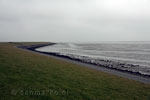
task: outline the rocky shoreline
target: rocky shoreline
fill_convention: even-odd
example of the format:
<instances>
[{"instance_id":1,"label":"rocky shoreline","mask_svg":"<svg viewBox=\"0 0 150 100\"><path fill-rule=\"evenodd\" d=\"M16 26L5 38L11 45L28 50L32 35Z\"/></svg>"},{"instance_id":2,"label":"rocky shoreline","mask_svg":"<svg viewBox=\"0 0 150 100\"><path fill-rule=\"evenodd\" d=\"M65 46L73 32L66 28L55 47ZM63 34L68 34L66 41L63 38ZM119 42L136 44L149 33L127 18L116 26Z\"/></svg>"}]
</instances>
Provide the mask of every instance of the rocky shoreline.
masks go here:
<instances>
[{"instance_id":1,"label":"rocky shoreline","mask_svg":"<svg viewBox=\"0 0 150 100\"><path fill-rule=\"evenodd\" d=\"M38 51L35 49L42 47L57 44L55 43L49 43L47 44L40 44L36 45L24 46L17 46L20 48L29 50L40 53L44 54L51 55L55 56L69 59L78 61L89 64L95 65L99 67L103 67L108 68L113 70L117 70L118 71L132 74L148 78L150 78L150 74L146 74L142 72L140 72L137 70L135 70L139 68L139 65L132 64L128 64L122 63L115 61L103 59L92 59L88 57L84 56L75 55L69 54L68 55L59 53L47 52Z\"/></svg>"}]
</instances>

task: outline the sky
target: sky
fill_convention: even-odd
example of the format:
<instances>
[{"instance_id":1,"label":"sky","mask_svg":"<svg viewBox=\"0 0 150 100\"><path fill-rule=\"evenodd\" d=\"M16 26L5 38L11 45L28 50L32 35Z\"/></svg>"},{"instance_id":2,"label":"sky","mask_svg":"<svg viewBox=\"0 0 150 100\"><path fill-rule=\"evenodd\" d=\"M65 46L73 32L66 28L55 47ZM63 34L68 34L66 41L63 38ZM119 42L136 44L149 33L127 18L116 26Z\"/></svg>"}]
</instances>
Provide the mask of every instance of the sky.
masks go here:
<instances>
[{"instance_id":1,"label":"sky","mask_svg":"<svg viewBox=\"0 0 150 100\"><path fill-rule=\"evenodd\" d=\"M42 41L63 42L89 42L112 41L150 41L150 0L0 0L0 42L13 41Z\"/></svg>"}]
</instances>

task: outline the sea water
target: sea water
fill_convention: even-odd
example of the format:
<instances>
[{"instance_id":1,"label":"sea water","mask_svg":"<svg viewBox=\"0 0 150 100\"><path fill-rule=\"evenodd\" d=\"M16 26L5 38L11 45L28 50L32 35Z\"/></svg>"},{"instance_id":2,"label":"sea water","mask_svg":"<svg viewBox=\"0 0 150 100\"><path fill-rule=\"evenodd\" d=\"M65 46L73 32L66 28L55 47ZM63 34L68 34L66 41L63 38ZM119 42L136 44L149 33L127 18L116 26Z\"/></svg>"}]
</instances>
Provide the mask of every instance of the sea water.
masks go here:
<instances>
[{"instance_id":1,"label":"sea water","mask_svg":"<svg viewBox=\"0 0 150 100\"><path fill-rule=\"evenodd\" d=\"M69 57L73 59L78 59L84 62L91 63L101 66L115 68L115 69L124 70L132 72L137 72L141 74L148 75L150 75L150 42L103 42L99 43L73 43L75 44L67 43L59 43L54 45L37 48L36 50L44 52L58 53L56 54L60 55L64 55Z\"/></svg>"}]
</instances>

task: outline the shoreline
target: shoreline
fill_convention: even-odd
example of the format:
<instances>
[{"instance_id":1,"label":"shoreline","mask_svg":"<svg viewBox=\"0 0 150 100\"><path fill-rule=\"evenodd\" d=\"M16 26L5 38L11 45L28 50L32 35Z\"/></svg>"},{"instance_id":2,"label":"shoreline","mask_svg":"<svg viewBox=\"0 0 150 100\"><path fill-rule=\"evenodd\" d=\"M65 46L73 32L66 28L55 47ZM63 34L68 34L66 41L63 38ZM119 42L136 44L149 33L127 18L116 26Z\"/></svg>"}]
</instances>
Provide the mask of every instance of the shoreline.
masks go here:
<instances>
[{"instance_id":1,"label":"shoreline","mask_svg":"<svg viewBox=\"0 0 150 100\"><path fill-rule=\"evenodd\" d=\"M69 62L72 62L77 63L81 65L83 65L87 67L92 68L97 70L101 69L100 71L105 69L106 70L110 70L108 71L104 71L106 72L120 76L124 77L124 75L118 75L121 74L128 74L126 78L127 78L135 80L137 79L135 79L134 78L135 75L135 78L139 77L140 78L143 80L140 82L145 82L143 81L145 80L149 81L145 83L150 83L150 75L144 75L138 72L135 72L124 70L119 69L111 67L106 66L102 66L92 63L85 62L79 59L72 58L68 56L64 55L61 55L57 53L48 52L44 52L35 50L36 48L45 47L43 46L48 46L53 45L58 43L49 43L47 44L39 44L35 45L23 46L16 46L19 48L28 50L38 53L43 54L49 56L55 57L55 58L63 60L64 59L66 60L64 61L69 60ZM120 74L114 74L118 72ZM97 67L98 68L93 68L93 67ZM136 80L138 81L138 80L140 81L140 79ZM113 73L110 72L112 71ZM131 78L130 77L131 75Z\"/></svg>"}]
</instances>

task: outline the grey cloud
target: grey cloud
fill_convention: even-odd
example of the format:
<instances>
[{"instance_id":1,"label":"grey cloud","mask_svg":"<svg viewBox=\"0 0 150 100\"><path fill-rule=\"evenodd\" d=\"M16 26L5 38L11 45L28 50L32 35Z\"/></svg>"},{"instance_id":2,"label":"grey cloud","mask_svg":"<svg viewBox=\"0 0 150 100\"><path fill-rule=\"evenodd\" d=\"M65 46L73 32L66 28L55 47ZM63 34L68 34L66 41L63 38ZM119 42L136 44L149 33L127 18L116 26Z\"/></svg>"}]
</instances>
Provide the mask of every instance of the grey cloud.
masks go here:
<instances>
[{"instance_id":1,"label":"grey cloud","mask_svg":"<svg viewBox=\"0 0 150 100\"><path fill-rule=\"evenodd\" d=\"M0 0L0 41L47 41L66 42L99 41L132 41L130 40L137 41L146 41L150 40L148 37L150 32L150 2L146 2L146 0L125 0L127 1L121 0Z\"/></svg>"}]
</instances>

